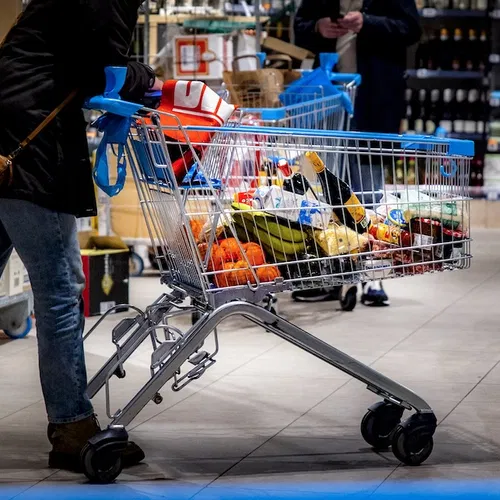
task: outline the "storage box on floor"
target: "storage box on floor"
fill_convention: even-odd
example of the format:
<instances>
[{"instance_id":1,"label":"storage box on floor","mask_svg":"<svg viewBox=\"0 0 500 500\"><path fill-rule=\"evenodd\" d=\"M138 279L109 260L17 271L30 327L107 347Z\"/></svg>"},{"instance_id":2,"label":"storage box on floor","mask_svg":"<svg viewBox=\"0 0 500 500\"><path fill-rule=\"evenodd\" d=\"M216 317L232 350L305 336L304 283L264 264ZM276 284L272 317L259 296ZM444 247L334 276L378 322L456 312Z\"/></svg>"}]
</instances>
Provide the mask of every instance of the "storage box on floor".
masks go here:
<instances>
[{"instance_id":1,"label":"storage box on floor","mask_svg":"<svg viewBox=\"0 0 500 500\"><path fill-rule=\"evenodd\" d=\"M86 287L84 293L85 317L103 314L115 306L129 303L129 249L120 238L115 237L97 236L90 234L80 233L80 244L84 271L86 279ZM122 307L121 311L127 309Z\"/></svg>"},{"instance_id":2,"label":"storage box on floor","mask_svg":"<svg viewBox=\"0 0 500 500\"><path fill-rule=\"evenodd\" d=\"M11 256L0 279L0 296L11 296L23 293L25 286L25 281L27 281L27 285L29 288L29 282L27 279L27 274L24 266L16 251L13 251Z\"/></svg>"}]
</instances>

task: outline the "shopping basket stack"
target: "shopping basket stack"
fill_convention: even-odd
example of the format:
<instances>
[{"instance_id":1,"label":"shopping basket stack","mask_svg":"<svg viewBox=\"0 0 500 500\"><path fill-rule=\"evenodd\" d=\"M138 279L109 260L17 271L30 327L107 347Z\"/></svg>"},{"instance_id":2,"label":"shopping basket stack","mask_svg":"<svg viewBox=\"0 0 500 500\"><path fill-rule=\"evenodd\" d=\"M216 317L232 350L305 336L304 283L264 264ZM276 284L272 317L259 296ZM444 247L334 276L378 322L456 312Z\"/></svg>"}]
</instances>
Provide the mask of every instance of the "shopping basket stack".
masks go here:
<instances>
[{"instance_id":1,"label":"shopping basket stack","mask_svg":"<svg viewBox=\"0 0 500 500\"><path fill-rule=\"evenodd\" d=\"M405 464L418 465L426 460L432 452L436 418L430 406L416 394L259 305L268 294L292 290L468 268L470 260L468 177L474 143L443 138L246 126L214 127L184 127L172 124L176 118L117 99L116 88L105 95L90 100L88 106L103 109L128 125L126 144L127 155L152 240L156 242L162 282L169 287L151 306L118 324L111 332L117 351L91 380L88 390L91 397L105 386L110 427L91 441L82 454L84 470L92 481L110 481L120 473L119 450L127 444L126 428L149 401L161 402L160 390L169 381L175 391L201 376L214 362L220 347L216 340L214 352L203 350L204 341L226 317L239 315L366 384L382 401L371 407L361 422L362 437L376 449L391 447L396 457ZM340 162L355 162L362 158L383 158L389 165L412 158L417 161L416 183L383 187L383 198L370 210L335 173ZM152 343L151 378L121 411L111 413L108 382L113 375L124 376L123 364L145 340ZM185 333L168 322L173 316L198 312L198 320ZM279 170L276 178L265 178L263 165L272 160ZM184 177L173 169L173 158L186 158ZM403 421L404 409L414 412ZM115 74L116 87L124 80Z\"/></svg>"}]
</instances>

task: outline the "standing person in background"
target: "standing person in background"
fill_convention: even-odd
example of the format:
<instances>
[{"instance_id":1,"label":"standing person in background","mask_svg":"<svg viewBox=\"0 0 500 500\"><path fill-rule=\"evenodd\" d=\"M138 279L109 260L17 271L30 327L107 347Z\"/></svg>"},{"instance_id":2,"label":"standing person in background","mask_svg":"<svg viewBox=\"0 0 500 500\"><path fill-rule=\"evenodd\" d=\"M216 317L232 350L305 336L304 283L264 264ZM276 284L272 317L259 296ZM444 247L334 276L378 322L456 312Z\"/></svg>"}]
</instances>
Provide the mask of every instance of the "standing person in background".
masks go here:
<instances>
[{"instance_id":1,"label":"standing person in background","mask_svg":"<svg viewBox=\"0 0 500 500\"><path fill-rule=\"evenodd\" d=\"M421 32L418 12L414 0L332 0L304 0L296 13L294 27L296 44L318 55L323 52L339 52L338 72L359 73L363 79L357 93L353 129L364 132L399 133L404 111L405 74L407 48L420 40ZM376 165L373 161L364 165L350 164L348 180L354 192L360 193L361 202L369 206L379 201L381 196L374 200L370 193L382 190L384 183L384 168L382 164ZM364 286L362 301L368 305L389 305L388 298L380 282L372 282ZM334 300L338 298L338 290L318 289L294 292L294 299L300 301ZM340 18L332 20L331 15L340 11ZM319 62L316 56L315 66Z\"/></svg>"},{"instance_id":2,"label":"standing person in background","mask_svg":"<svg viewBox=\"0 0 500 500\"><path fill-rule=\"evenodd\" d=\"M96 207L82 107L85 97L104 92L104 67L109 66L127 66L127 78L120 95L127 100L141 99L148 90L159 90L163 87L150 67L128 60L129 49L142 0L32 0L0 46L0 155L8 158L39 125L45 125L36 138L15 157L0 177L0 276L14 247L28 271L34 296L40 377L48 419L48 437L52 447L49 457L49 467L73 470L80 470L80 452L89 439L101 430L87 394L87 379L83 343L84 322L82 296L85 283L75 219L95 215ZM130 442L122 457L123 465L132 465L144 459L142 449ZM52 111L62 107L55 117Z\"/></svg>"}]
</instances>

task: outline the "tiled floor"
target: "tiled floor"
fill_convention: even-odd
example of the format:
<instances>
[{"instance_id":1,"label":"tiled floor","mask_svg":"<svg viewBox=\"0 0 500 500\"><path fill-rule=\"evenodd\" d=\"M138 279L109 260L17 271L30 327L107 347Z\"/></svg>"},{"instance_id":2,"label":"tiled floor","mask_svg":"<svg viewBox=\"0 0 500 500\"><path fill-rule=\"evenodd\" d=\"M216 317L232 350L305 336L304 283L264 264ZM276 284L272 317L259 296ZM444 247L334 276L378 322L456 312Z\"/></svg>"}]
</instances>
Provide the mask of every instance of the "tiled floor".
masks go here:
<instances>
[{"instance_id":1,"label":"tiled floor","mask_svg":"<svg viewBox=\"0 0 500 500\"><path fill-rule=\"evenodd\" d=\"M296 305L285 295L280 296L280 312L286 318L415 390L434 407L440 423L435 438L435 451L425 465L415 468L401 467L390 453L374 454L362 440L358 426L367 406L378 400L359 383L275 337L237 318L221 327L221 351L216 365L201 379L179 393L163 390L164 402L158 406L150 403L130 428L132 437L147 451L147 463L124 472L117 484L107 487L107 497L151 498L161 496L202 499L221 498L228 492L246 497L268 496L277 491L311 493L332 492L337 485L349 483L349 493L382 492L402 480L479 479L497 478L500 474L500 247L500 231L477 231L472 269L462 272L432 275L388 282L386 286L393 303L389 309L372 309L360 306L352 313L338 313L336 303ZM83 482L80 476L46 469L48 445L45 436L45 417L37 375L36 339L32 336L18 341L0 340L0 482L11 489L0 489L0 498L39 498L54 485L61 488ZM148 375L149 352L142 348L129 363L126 380L113 382L115 406L122 406ZM109 319L87 343L88 370L95 371L112 351L108 332L116 317ZM132 299L141 307L153 300L162 290L154 276L132 280ZM100 418L105 415L102 394L95 399Z\"/></svg>"}]
</instances>

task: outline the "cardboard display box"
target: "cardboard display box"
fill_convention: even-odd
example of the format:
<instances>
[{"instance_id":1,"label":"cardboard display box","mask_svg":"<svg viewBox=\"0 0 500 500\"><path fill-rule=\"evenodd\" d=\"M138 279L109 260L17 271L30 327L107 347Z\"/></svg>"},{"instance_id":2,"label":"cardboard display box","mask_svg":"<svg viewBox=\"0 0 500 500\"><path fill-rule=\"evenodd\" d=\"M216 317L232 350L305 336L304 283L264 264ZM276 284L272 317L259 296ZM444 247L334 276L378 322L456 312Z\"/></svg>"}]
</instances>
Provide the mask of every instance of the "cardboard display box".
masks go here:
<instances>
[{"instance_id":1,"label":"cardboard display box","mask_svg":"<svg viewBox=\"0 0 500 500\"><path fill-rule=\"evenodd\" d=\"M118 237L111 237L97 236L90 234L80 234L80 242L84 273L86 278L86 287L83 294L85 308L84 312L86 317L103 314L113 307L122 304L128 304L129 300L129 249Z\"/></svg>"}]
</instances>

